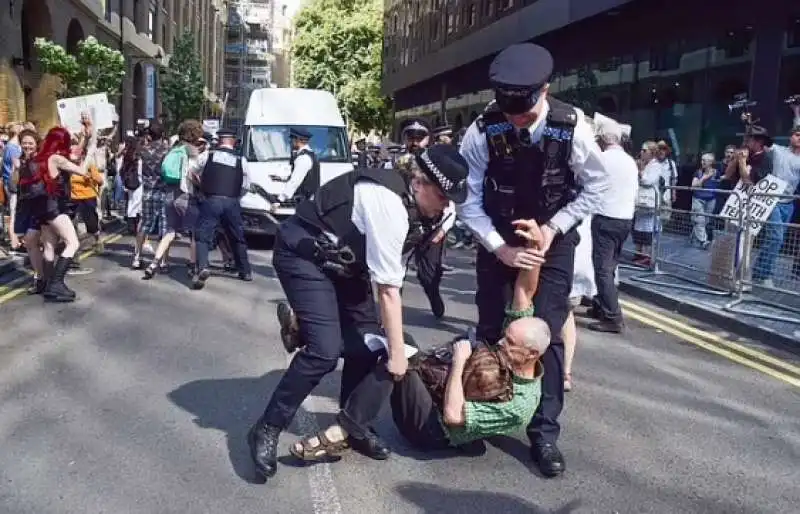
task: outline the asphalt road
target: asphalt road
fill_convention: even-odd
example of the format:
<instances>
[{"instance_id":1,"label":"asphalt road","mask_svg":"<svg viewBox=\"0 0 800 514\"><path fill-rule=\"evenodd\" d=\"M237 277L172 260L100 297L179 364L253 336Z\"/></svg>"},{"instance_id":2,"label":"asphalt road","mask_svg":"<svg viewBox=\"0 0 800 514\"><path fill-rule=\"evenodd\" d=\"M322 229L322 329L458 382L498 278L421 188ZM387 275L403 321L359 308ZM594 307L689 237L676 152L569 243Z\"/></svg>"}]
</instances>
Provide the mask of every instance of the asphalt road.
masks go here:
<instances>
[{"instance_id":1,"label":"asphalt road","mask_svg":"<svg viewBox=\"0 0 800 514\"><path fill-rule=\"evenodd\" d=\"M287 457L277 476L268 485L254 485L245 440L246 431L262 410L288 359L279 342L274 302L282 297L266 250L252 252L256 281L249 284L214 276L203 292L188 291L183 267L147 283L129 268L128 242L110 243L108 255L87 260L94 273L69 280L80 296L73 305L42 305L40 298L20 296L0 305L0 507L2 514L189 513L352 514L459 513L796 513L800 504L800 396L796 387L708 352L631 319L625 336L602 336L581 330L575 370L576 389L568 394L561 445L568 462L567 475L547 481L531 470L524 435L493 440L483 456L421 455L405 446L386 414L380 428L397 452L385 463L350 454L338 462L298 467ZM445 278L447 318L435 323L418 286L405 289L407 327L422 344L442 343L476 318L472 303L473 275L465 269ZM339 375L335 372L321 384L282 439L282 451L299 433L308 434L332 420ZM468 256L451 255L450 262L468 268Z\"/></svg>"}]
</instances>

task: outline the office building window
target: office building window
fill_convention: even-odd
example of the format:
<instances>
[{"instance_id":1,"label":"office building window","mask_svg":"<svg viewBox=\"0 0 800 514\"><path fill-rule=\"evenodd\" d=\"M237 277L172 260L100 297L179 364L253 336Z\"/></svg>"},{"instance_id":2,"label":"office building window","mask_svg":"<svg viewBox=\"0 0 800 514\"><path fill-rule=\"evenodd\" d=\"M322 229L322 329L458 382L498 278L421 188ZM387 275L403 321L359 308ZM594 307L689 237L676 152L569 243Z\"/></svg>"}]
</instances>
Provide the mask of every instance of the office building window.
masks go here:
<instances>
[{"instance_id":1,"label":"office building window","mask_svg":"<svg viewBox=\"0 0 800 514\"><path fill-rule=\"evenodd\" d=\"M494 14L495 5L494 0L484 0L483 7L483 17L488 19L492 17ZM499 1L505 1L501 0Z\"/></svg>"},{"instance_id":2,"label":"office building window","mask_svg":"<svg viewBox=\"0 0 800 514\"><path fill-rule=\"evenodd\" d=\"M148 20L147 37L152 41L154 37L155 27L155 20L156 14L155 9L151 6L148 13Z\"/></svg>"},{"instance_id":3,"label":"office building window","mask_svg":"<svg viewBox=\"0 0 800 514\"><path fill-rule=\"evenodd\" d=\"M475 3L471 3L468 7L467 22L467 27L471 27L475 25L477 13L477 8Z\"/></svg>"}]
</instances>

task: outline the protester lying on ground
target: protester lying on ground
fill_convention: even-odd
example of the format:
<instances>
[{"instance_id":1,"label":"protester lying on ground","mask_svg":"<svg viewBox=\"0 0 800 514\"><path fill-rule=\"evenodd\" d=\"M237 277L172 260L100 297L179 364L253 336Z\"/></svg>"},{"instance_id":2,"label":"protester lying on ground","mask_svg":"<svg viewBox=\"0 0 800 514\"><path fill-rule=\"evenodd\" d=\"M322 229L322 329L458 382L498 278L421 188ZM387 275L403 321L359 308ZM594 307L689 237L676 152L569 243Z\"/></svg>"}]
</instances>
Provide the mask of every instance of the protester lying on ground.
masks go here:
<instances>
[{"instance_id":1,"label":"protester lying on ground","mask_svg":"<svg viewBox=\"0 0 800 514\"><path fill-rule=\"evenodd\" d=\"M510 434L528 425L540 401L543 369L538 359L549 346L550 334L547 324L543 320L533 317L533 297L537 289L540 267L518 274L511 303L508 307L504 337L493 346L462 337L445 346L415 357L405 375L396 382L388 372L383 359L348 398L334 425L290 446L290 453L301 460L312 461L338 454L351 447L375 459L386 459L389 455L388 450L378 444L369 424L377 417L386 399L390 399L393 418L401 434L411 443L422 450L434 450L463 446L475 441L498 435ZM518 222L518 234L526 238L532 246L537 246L543 239L537 225L532 221Z\"/></svg>"}]
</instances>

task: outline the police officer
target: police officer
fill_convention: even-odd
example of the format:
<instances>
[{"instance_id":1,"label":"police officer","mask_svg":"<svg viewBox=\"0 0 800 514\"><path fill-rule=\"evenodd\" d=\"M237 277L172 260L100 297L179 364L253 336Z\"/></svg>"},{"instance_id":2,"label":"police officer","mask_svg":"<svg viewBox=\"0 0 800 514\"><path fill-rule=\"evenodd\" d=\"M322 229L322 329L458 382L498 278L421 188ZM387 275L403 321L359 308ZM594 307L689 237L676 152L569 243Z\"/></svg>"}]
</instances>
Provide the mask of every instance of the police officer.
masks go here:
<instances>
[{"instance_id":1,"label":"police officer","mask_svg":"<svg viewBox=\"0 0 800 514\"><path fill-rule=\"evenodd\" d=\"M293 152L293 157L291 161L291 173L285 185L282 193L278 195L278 202L283 203L292 198L303 199L308 199L315 193L320 186L320 166L318 158L309 145L312 134L307 130L301 127L291 127L290 132L290 141Z\"/></svg>"},{"instance_id":2,"label":"police officer","mask_svg":"<svg viewBox=\"0 0 800 514\"><path fill-rule=\"evenodd\" d=\"M355 164L357 168L364 168L368 167L369 157L367 150L366 139L364 138L360 138L354 142L357 152L357 158Z\"/></svg>"},{"instance_id":3,"label":"police officer","mask_svg":"<svg viewBox=\"0 0 800 514\"><path fill-rule=\"evenodd\" d=\"M388 157L384 163L383 162L383 167L387 169L394 169L397 165L398 160L402 154L403 149L402 145L396 144L388 144L386 147Z\"/></svg>"},{"instance_id":4,"label":"police officer","mask_svg":"<svg viewBox=\"0 0 800 514\"><path fill-rule=\"evenodd\" d=\"M199 179L202 196L199 202L199 216L196 240L197 262L197 272L192 279L192 289L202 289L210 275L208 256L217 228L221 225L229 239L240 279L251 282L252 277L245 239L240 204L240 198L248 186L241 158L234 149L235 141L235 131L220 128L217 132L220 146L207 154L206 163L200 163L203 167Z\"/></svg>"},{"instance_id":5,"label":"police officer","mask_svg":"<svg viewBox=\"0 0 800 514\"><path fill-rule=\"evenodd\" d=\"M568 297L571 287L575 251L579 238L574 227L594 210L609 185L609 178L601 163L601 151L582 112L547 95L553 64L551 54L541 46L526 43L511 46L499 53L490 66L489 74L496 98L466 131L460 149L469 166L469 193L466 201L458 207L459 215L481 242L477 257L477 303L479 317L478 336L487 341L499 340L510 291L518 270L541 265L541 278L534 302L536 315L548 322L553 338L543 358L545 373L542 386L542 401L527 431L532 444L531 454L543 475L550 477L561 474L566 466L556 444L560 431L558 420L563 404L563 342L559 335L568 313ZM541 227L545 239L541 249L528 249L514 233L512 222L517 219L534 219Z\"/></svg>"},{"instance_id":6,"label":"police officer","mask_svg":"<svg viewBox=\"0 0 800 514\"><path fill-rule=\"evenodd\" d=\"M439 229L429 243L415 252L414 257L418 280L430 303L432 312L437 319L441 319L445 313L445 305L440 293L440 284L444 270L443 263L444 245L447 233L453 226L455 222L455 205L451 202L443 214L443 218ZM402 135L407 153L398 158L396 166L401 169L407 168L410 162L414 162L414 156L426 148L429 144L431 131L425 121L418 119L411 119L406 122L402 130Z\"/></svg>"},{"instance_id":7,"label":"police officer","mask_svg":"<svg viewBox=\"0 0 800 514\"><path fill-rule=\"evenodd\" d=\"M452 128L448 125L435 128L432 132L431 135L435 143L446 144L453 144L453 132Z\"/></svg>"},{"instance_id":8,"label":"police officer","mask_svg":"<svg viewBox=\"0 0 800 514\"><path fill-rule=\"evenodd\" d=\"M420 155L411 180L394 170L362 169L339 176L323 185L314 198L300 203L295 214L280 225L274 245L273 265L297 320L300 339L306 344L295 356L273 394L263 415L249 432L249 443L257 476L264 480L275 474L278 436L289 424L303 401L325 375L335 369L344 351L345 364L342 372L341 399L345 399L376 363L377 356L367 349L363 336L380 330L370 282L377 283L381 317L388 341L387 370L397 377L404 375L407 365L404 349L400 292L405 273L403 255L431 234L418 232L421 219L438 218L450 200L463 201L466 196L466 164L455 148L439 145ZM376 436L364 441L350 441L355 448L376 459L387 458L389 450Z\"/></svg>"}]
</instances>

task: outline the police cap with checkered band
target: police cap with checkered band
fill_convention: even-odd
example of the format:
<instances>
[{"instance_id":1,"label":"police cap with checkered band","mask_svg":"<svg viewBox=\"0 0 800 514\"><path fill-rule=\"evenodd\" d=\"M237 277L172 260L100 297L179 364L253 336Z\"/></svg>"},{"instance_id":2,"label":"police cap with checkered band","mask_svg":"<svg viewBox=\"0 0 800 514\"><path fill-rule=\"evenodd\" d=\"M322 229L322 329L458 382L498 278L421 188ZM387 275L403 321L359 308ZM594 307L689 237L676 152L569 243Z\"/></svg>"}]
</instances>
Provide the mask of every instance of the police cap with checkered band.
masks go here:
<instances>
[{"instance_id":1,"label":"police cap with checkered band","mask_svg":"<svg viewBox=\"0 0 800 514\"><path fill-rule=\"evenodd\" d=\"M463 203L467 196L467 186L466 181L468 174L468 166L465 160L454 146L445 144L436 144L415 155L417 163L421 169L442 191L447 198L456 203Z\"/></svg>"},{"instance_id":2,"label":"police cap with checkered band","mask_svg":"<svg viewBox=\"0 0 800 514\"><path fill-rule=\"evenodd\" d=\"M507 114L521 114L530 110L538 100L541 89L550 80L554 65L552 56L548 50L538 45L530 43L523 43L509 46L498 54L492 62L489 69L489 79L494 90L498 107Z\"/></svg>"}]
</instances>

